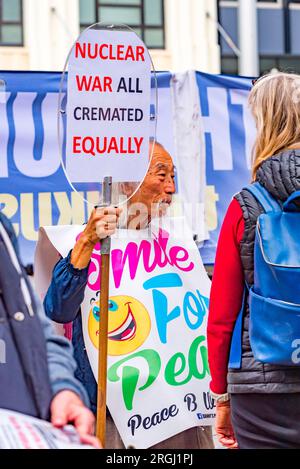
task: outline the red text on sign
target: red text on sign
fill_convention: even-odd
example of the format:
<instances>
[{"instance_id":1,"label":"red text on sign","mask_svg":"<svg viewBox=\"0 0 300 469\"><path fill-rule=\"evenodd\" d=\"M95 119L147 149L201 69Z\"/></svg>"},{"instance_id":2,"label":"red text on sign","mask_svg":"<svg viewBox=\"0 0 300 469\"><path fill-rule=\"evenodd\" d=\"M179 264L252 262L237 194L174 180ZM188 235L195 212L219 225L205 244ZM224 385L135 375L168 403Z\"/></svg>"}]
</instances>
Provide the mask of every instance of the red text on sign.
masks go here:
<instances>
[{"instance_id":1,"label":"red text on sign","mask_svg":"<svg viewBox=\"0 0 300 469\"><path fill-rule=\"evenodd\" d=\"M80 92L83 91L91 91L108 92L112 92L112 78L107 76L100 78L102 77L96 76L90 76L88 77L85 75L82 76L76 75L76 79L77 87Z\"/></svg>"},{"instance_id":2,"label":"red text on sign","mask_svg":"<svg viewBox=\"0 0 300 469\"><path fill-rule=\"evenodd\" d=\"M129 60L134 61L145 61L145 48L142 46L133 46L129 45L127 46L120 44L115 45L111 44L84 43L76 42L75 47L75 58L80 58L84 59L86 58L93 59L110 60L125 61Z\"/></svg>"},{"instance_id":3,"label":"red text on sign","mask_svg":"<svg viewBox=\"0 0 300 469\"><path fill-rule=\"evenodd\" d=\"M84 137L78 136L73 136L73 154L82 154L80 153L89 154L93 156L97 154L109 154L113 153L118 154L140 154L141 148L144 138L130 137L92 137L88 136Z\"/></svg>"}]
</instances>

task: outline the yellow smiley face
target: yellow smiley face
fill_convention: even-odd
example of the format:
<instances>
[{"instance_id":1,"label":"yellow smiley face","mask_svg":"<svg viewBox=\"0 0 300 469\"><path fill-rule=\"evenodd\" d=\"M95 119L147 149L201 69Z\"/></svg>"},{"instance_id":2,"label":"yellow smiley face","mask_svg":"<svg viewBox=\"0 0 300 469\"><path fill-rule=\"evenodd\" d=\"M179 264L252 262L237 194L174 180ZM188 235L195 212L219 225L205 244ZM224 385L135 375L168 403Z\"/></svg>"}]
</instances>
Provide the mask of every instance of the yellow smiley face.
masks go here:
<instances>
[{"instance_id":1,"label":"yellow smiley face","mask_svg":"<svg viewBox=\"0 0 300 469\"><path fill-rule=\"evenodd\" d=\"M124 355L132 352L142 345L149 335L151 327L151 321L147 310L143 304L135 298L128 296L114 296L109 298L108 342L108 355ZM94 346L98 349L99 309L98 294L96 298L91 300L91 308L89 312L88 325L89 336Z\"/></svg>"}]
</instances>

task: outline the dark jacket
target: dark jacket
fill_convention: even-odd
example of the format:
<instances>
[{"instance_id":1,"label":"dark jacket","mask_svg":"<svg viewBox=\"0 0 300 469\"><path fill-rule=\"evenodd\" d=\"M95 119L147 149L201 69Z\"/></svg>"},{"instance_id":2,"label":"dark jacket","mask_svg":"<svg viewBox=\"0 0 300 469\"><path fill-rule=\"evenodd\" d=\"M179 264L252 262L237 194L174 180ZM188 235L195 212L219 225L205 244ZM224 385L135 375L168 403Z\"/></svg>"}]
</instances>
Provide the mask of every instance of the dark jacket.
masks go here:
<instances>
[{"instance_id":1,"label":"dark jacket","mask_svg":"<svg viewBox=\"0 0 300 469\"><path fill-rule=\"evenodd\" d=\"M240 369L229 369L227 378L228 386L228 392L233 393L291 393L300 392L300 366L278 366L266 364L254 360L249 338L249 308L247 295L244 309L242 341L242 364ZM300 190L300 150L284 152L269 158L262 164L257 173L257 181L263 185L277 200L284 202L293 191ZM254 282L254 246L256 222L258 217L263 211L262 207L248 191L243 190L235 196L242 209L245 226L244 236L240 245L240 250L245 279L248 285L252 286Z\"/></svg>"},{"instance_id":2,"label":"dark jacket","mask_svg":"<svg viewBox=\"0 0 300 469\"><path fill-rule=\"evenodd\" d=\"M45 316L40 302L32 290L23 268L16 255L17 247L17 241L11 225L7 218L0 212L0 222L6 231L0 233L0 384L0 407L21 412L45 419L49 416L50 403L54 395L65 389L74 391L88 405L88 400L85 390L74 377L75 364L72 354L72 349L68 341L64 338L55 334L49 321ZM21 284L24 280L27 285L29 296L23 296L21 288ZM32 309L28 307L30 297Z\"/></svg>"}]
</instances>

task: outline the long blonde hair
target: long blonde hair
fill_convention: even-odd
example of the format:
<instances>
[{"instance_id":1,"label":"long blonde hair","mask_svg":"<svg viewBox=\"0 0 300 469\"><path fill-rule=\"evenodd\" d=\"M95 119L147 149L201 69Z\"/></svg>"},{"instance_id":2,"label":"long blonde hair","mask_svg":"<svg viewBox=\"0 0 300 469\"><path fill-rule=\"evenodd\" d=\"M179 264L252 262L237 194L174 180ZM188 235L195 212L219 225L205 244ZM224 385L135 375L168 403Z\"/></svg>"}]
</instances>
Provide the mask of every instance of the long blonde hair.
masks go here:
<instances>
[{"instance_id":1,"label":"long blonde hair","mask_svg":"<svg viewBox=\"0 0 300 469\"><path fill-rule=\"evenodd\" d=\"M256 123L257 135L253 150L252 171L252 177L255 181L257 171L262 162L269 157L282 151L288 149L300 148L300 75L280 72L275 73L271 73L260 78L254 85L249 96L249 104Z\"/></svg>"}]
</instances>

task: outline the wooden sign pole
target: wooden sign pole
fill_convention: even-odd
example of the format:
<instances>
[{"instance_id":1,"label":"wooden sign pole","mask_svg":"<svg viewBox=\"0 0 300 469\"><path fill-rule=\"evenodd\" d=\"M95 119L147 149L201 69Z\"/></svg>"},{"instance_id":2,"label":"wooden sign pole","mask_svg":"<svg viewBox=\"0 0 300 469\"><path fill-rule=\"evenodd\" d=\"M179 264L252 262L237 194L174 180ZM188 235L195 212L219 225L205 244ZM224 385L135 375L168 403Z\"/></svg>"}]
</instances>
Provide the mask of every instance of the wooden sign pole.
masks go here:
<instances>
[{"instance_id":1,"label":"wooden sign pole","mask_svg":"<svg viewBox=\"0 0 300 469\"><path fill-rule=\"evenodd\" d=\"M96 434L104 449L106 442L106 401L107 379L107 353L108 319L109 285L109 277L110 255L111 239L108 237L101 241L100 291L99 339L98 362L98 379L97 402L97 415ZM102 192L103 194L103 207L111 205L112 178L111 177L104 177Z\"/></svg>"}]
</instances>

